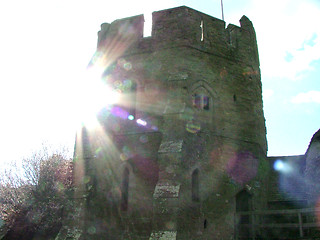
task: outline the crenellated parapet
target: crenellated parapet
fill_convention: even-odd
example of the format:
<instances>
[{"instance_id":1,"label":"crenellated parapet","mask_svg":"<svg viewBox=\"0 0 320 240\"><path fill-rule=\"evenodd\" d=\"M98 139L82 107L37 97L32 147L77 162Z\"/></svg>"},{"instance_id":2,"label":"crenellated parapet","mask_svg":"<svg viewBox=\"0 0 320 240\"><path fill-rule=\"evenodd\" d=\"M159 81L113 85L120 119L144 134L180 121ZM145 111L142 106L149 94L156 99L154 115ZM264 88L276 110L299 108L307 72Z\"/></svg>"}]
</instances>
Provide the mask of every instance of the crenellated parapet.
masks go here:
<instances>
[{"instance_id":1,"label":"crenellated parapet","mask_svg":"<svg viewBox=\"0 0 320 240\"><path fill-rule=\"evenodd\" d=\"M245 62L255 68L259 67L258 53L256 41L255 31L251 22L245 15L240 19L240 27L231 24L226 28L225 22L221 20L187 7L183 6L176 8L153 12L152 17L152 32L151 37L143 37L144 23L144 16L140 15L113 21L111 24L105 23L101 25L101 29L98 34L98 49L102 49L109 51L121 50L121 55L127 55L136 54L142 52L150 52L165 48L180 47L191 47L218 56L241 62Z\"/></svg>"}]
</instances>

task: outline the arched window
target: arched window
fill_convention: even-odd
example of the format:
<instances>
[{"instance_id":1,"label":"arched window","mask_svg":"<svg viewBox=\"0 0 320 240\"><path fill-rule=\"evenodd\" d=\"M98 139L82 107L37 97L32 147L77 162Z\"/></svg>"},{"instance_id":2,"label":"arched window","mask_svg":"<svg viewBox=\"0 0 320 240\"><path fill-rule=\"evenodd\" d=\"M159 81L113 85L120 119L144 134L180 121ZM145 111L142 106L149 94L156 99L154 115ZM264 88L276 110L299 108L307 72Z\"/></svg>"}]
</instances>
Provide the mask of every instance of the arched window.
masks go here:
<instances>
[{"instance_id":1,"label":"arched window","mask_svg":"<svg viewBox=\"0 0 320 240\"><path fill-rule=\"evenodd\" d=\"M129 172L128 168L125 168L123 174L121 188L121 210L123 211L127 211L128 207L128 202L129 184Z\"/></svg>"},{"instance_id":2,"label":"arched window","mask_svg":"<svg viewBox=\"0 0 320 240\"><path fill-rule=\"evenodd\" d=\"M236 210L237 212L241 212L250 211L251 209L251 194L250 194L245 190L241 190L236 196ZM244 223L248 223L248 221L246 217L246 222L242 222Z\"/></svg>"},{"instance_id":3,"label":"arched window","mask_svg":"<svg viewBox=\"0 0 320 240\"><path fill-rule=\"evenodd\" d=\"M205 110L209 110L210 104L210 97L204 94L195 93L197 94L193 94L193 107L197 108L198 109Z\"/></svg>"},{"instance_id":4,"label":"arched window","mask_svg":"<svg viewBox=\"0 0 320 240\"><path fill-rule=\"evenodd\" d=\"M251 210L252 208L251 203L252 205L251 200L252 196L245 190L241 190L236 196L236 212L246 212ZM240 215L239 222L238 221L239 226L238 227L238 231L239 239L247 239L251 236L250 232L251 228L246 224L251 224L251 220L249 215Z\"/></svg>"},{"instance_id":5,"label":"arched window","mask_svg":"<svg viewBox=\"0 0 320 240\"><path fill-rule=\"evenodd\" d=\"M193 171L192 176L192 201L194 202L198 202L200 200L199 193L199 170L197 169Z\"/></svg>"},{"instance_id":6,"label":"arched window","mask_svg":"<svg viewBox=\"0 0 320 240\"><path fill-rule=\"evenodd\" d=\"M205 111L209 111L212 107L212 98L210 92L202 85L199 86L192 90L192 106L197 109Z\"/></svg>"}]
</instances>

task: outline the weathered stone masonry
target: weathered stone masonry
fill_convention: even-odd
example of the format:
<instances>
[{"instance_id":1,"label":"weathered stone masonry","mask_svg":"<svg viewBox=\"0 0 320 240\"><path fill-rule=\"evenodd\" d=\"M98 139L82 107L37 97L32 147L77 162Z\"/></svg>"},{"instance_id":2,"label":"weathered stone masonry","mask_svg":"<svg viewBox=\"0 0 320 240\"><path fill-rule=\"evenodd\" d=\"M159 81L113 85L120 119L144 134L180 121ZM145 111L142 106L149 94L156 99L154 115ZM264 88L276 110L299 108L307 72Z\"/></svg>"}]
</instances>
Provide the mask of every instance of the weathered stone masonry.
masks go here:
<instances>
[{"instance_id":1,"label":"weathered stone masonry","mask_svg":"<svg viewBox=\"0 0 320 240\"><path fill-rule=\"evenodd\" d=\"M88 141L82 142L84 134L78 134L76 149L76 177L83 201L83 232L85 239L233 239L239 219L235 219L235 212L240 209L239 201L248 201L244 205L253 209L259 209L265 207L265 193L261 188L265 180L265 162L267 149L265 123L263 112L258 51L254 29L249 19L243 15L240 21L240 27L231 24L226 28L223 21L184 6L152 13L152 37L143 38L144 17L141 15L102 24L98 37L97 53L106 68L102 78L106 83L123 93L122 105L112 106L118 111L103 108L98 117L101 126L94 130L86 130ZM129 114L133 116L134 120L127 119Z\"/></svg>"}]
</instances>

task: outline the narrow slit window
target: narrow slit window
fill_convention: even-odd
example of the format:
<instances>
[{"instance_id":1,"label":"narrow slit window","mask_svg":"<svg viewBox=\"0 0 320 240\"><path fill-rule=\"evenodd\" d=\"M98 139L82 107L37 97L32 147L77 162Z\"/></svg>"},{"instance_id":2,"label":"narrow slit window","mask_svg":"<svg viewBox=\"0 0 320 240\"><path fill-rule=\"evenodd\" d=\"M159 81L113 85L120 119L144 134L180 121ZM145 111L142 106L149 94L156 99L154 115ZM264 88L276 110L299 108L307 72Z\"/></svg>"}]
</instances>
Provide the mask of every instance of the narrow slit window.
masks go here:
<instances>
[{"instance_id":1,"label":"narrow slit window","mask_svg":"<svg viewBox=\"0 0 320 240\"><path fill-rule=\"evenodd\" d=\"M200 38L201 42L204 41L204 28L203 21L202 19L200 24L201 32L201 40Z\"/></svg>"},{"instance_id":2,"label":"narrow slit window","mask_svg":"<svg viewBox=\"0 0 320 240\"><path fill-rule=\"evenodd\" d=\"M229 34L229 44L232 45L233 45L232 38L232 31L230 31Z\"/></svg>"},{"instance_id":3,"label":"narrow slit window","mask_svg":"<svg viewBox=\"0 0 320 240\"><path fill-rule=\"evenodd\" d=\"M199 202L200 199L199 194L199 170L197 169L193 171L192 176L192 201L195 202Z\"/></svg>"},{"instance_id":4,"label":"narrow slit window","mask_svg":"<svg viewBox=\"0 0 320 240\"><path fill-rule=\"evenodd\" d=\"M205 110L209 110L209 97L207 96L203 96L203 109Z\"/></svg>"},{"instance_id":5,"label":"narrow slit window","mask_svg":"<svg viewBox=\"0 0 320 240\"><path fill-rule=\"evenodd\" d=\"M193 106L197 108L199 108L201 104L201 96L197 94L194 94L193 99L194 97L193 102Z\"/></svg>"},{"instance_id":6,"label":"narrow slit window","mask_svg":"<svg viewBox=\"0 0 320 240\"><path fill-rule=\"evenodd\" d=\"M123 177L121 187L121 210L123 211L127 211L128 209L128 203L129 185L129 171L126 167L123 173Z\"/></svg>"}]
</instances>

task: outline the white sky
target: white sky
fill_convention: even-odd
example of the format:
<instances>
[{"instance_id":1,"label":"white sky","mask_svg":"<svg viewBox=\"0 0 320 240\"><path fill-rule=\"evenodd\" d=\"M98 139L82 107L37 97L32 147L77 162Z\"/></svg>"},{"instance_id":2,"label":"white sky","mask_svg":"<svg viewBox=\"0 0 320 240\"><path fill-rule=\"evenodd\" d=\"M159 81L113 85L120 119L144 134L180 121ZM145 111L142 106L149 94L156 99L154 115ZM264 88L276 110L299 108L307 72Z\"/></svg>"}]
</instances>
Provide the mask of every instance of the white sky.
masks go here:
<instances>
[{"instance_id":1,"label":"white sky","mask_svg":"<svg viewBox=\"0 0 320 240\"><path fill-rule=\"evenodd\" d=\"M110 1L94 0L90 1L74 0L14 0L0 2L0 102L1 162L6 162L20 158L39 148L42 142L46 141L54 145L67 145L73 147L79 109L82 81L86 67L95 50L98 31L102 22L111 22L116 19L173 7L185 5L215 17L221 18L220 0L204 1L200 0L178 1L171 0L157 1ZM268 135L269 155L285 155L304 154L313 133L320 128L320 85L317 81L320 75L320 6L319 0L242 0L224 0L224 13L226 22L239 25L239 20L244 14L253 22L257 35L263 84L264 106Z\"/></svg>"}]
</instances>

